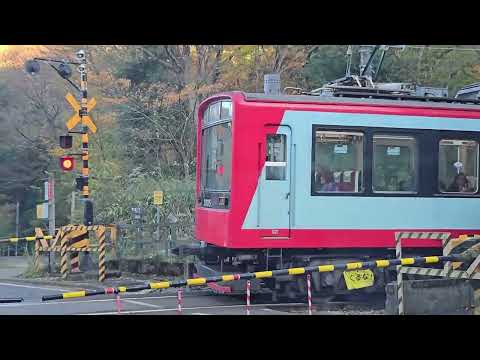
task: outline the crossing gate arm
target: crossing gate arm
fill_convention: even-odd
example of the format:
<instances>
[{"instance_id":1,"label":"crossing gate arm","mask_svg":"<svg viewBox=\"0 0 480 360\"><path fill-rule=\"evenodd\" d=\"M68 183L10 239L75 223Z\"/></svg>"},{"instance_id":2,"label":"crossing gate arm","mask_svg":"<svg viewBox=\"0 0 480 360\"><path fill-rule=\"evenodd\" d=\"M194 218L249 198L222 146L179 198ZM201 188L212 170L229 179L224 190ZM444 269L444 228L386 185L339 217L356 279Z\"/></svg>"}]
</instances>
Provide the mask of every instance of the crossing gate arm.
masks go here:
<instances>
[{"instance_id":1,"label":"crossing gate arm","mask_svg":"<svg viewBox=\"0 0 480 360\"><path fill-rule=\"evenodd\" d=\"M0 298L0 303L16 303L23 302L24 300L24 299L20 297L18 298Z\"/></svg>"},{"instance_id":2,"label":"crossing gate arm","mask_svg":"<svg viewBox=\"0 0 480 360\"><path fill-rule=\"evenodd\" d=\"M342 270L386 268L410 264L419 265L444 262L449 261L459 261L463 259L460 255L452 255L450 256L440 256L420 257L397 259L383 259L365 262L358 262L339 264L329 264L299 268L291 268L278 270L254 272L250 273L232 274L211 277L193 278L184 280L174 281L151 282L142 286L130 287L121 286L116 288L109 288L98 291L81 291L43 296L42 301L58 300L71 298L130 292L134 292L152 289L160 289L175 288L191 286L201 286L210 283L266 278L289 275L298 275L317 272L321 273Z\"/></svg>"},{"instance_id":3,"label":"crossing gate arm","mask_svg":"<svg viewBox=\"0 0 480 360\"><path fill-rule=\"evenodd\" d=\"M16 243L19 241L33 241L42 239L49 240L53 238L53 236L44 236L40 237L34 236L29 236L27 237L21 237L17 238L17 237L8 238L0 239L0 243Z\"/></svg>"}]
</instances>

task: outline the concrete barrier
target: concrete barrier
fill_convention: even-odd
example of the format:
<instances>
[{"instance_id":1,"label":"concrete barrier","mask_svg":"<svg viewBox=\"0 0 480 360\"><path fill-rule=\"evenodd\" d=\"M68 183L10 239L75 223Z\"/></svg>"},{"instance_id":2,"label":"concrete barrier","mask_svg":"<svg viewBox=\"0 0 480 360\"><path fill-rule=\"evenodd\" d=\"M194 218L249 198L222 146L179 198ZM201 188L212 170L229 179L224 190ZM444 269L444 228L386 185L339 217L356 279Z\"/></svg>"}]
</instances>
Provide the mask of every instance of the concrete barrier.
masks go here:
<instances>
[{"instance_id":1,"label":"concrete barrier","mask_svg":"<svg viewBox=\"0 0 480 360\"><path fill-rule=\"evenodd\" d=\"M432 280L403 280L403 302L405 315L473 315L475 306L474 297L474 290L469 280L453 279L436 279ZM397 283L392 282L386 285L386 302L385 313L388 315L398 315Z\"/></svg>"}]
</instances>

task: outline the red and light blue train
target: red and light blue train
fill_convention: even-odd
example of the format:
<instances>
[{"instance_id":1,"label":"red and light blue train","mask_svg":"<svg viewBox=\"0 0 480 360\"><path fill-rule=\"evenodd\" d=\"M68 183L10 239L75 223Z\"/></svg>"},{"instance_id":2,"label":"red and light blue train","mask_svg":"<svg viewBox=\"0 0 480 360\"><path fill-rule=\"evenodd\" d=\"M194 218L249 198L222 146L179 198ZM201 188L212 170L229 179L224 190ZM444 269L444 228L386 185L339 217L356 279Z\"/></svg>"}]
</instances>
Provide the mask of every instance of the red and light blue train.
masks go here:
<instances>
[{"instance_id":1,"label":"red and light blue train","mask_svg":"<svg viewBox=\"0 0 480 360\"><path fill-rule=\"evenodd\" d=\"M477 100L444 99L370 92L349 92L346 96L339 91L332 96L255 94L240 92L229 92L210 97L201 103L198 114L197 194L195 237L202 244L197 271L202 275L275 269L361 259L394 257L395 240L394 233L398 231L448 231L454 235L480 232L479 152L480 134L480 107ZM345 290L342 274L313 275L314 291L327 293ZM409 240L402 245L413 254L435 254L442 250L438 240ZM304 279L293 282L288 278L272 279L261 285L289 293L305 293ZM381 270L375 272L375 284L382 287L394 275ZM235 291L230 287L220 287L223 292Z\"/></svg>"}]
</instances>

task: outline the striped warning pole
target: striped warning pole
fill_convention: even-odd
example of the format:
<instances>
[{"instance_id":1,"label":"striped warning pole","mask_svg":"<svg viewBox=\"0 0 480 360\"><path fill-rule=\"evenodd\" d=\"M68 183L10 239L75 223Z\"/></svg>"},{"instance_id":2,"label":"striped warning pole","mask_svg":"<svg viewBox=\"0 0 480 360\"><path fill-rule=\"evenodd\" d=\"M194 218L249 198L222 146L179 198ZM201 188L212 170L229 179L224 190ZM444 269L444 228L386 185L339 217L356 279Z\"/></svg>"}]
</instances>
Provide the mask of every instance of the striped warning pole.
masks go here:
<instances>
[{"instance_id":1,"label":"striped warning pole","mask_svg":"<svg viewBox=\"0 0 480 360\"><path fill-rule=\"evenodd\" d=\"M71 252L70 255L71 273L76 273L80 272L79 265L79 252Z\"/></svg>"},{"instance_id":2,"label":"striped warning pole","mask_svg":"<svg viewBox=\"0 0 480 360\"><path fill-rule=\"evenodd\" d=\"M59 230L61 231L60 237L61 241L61 265L60 263L61 271L61 275L64 280L67 276L68 275L67 256L67 238L64 234L63 230Z\"/></svg>"},{"instance_id":3,"label":"striped warning pole","mask_svg":"<svg viewBox=\"0 0 480 360\"><path fill-rule=\"evenodd\" d=\"M120 296L120 293L118 292L117 291L116 298L116 305L117 311L120 315L122 308Z\"/></svg>"},{"instance_id":4,"label":"striped warning pole","mask_svg":"<svg viewBox=\"0 0 480 360\"><path fill-rule=\"evenodd\" d=\"M249 279L246 283L246 303L247 301L246 308L246 314L249 315L250 315L250 293L251 283Z\"/></svg>"},{"instance_id":5,"label":"striped warning pole","mask_svg":"<svg viewBox=\"0 0 480 360\"><path fill-rule=\"evenodd\" d=\"M444 236L446 237L442 237L442 255L446 256L449 255L450 251L450 249L446 247L449 240L449 236ZM444 263L443 274L443 276L447 277L451 274L453 269L452 262L449 261ZM460 238L463 236L461 235L458 237Z\"/></svg>"},{"instance_id":6,"label":"striped warning pole","mask_svg":"<svg viewBox=\"0 0 480 360\"><path fill-rule=\"evenodd\" d=\"M105 231L105 227L100 227L96 232L99 242L99 249L98 247L99 255L99 282L103 282L105 280L106 274L105 260L106 252Z\"/></svg>"},{"instance_id":7,"label":"striped warning pole","mask_svg":"<svg viewBox=\"0 0 480 360\"><path fill-rule=\"evenodd\" d=\"M398 315L404 315L403 292L403 276L401 270L401 265L396 266L397 276L397 291L398 311ZM396 259L398 260L402 258L401 241L401 240L403 233L395 233L396 247Z\"/></svg>"},{"instance_id":8,"label":"striped warning pole","mask_svg":"<svg viewBox=\"0 0 480 360\"><path fill-rule=\"evenodd\" d=\"M308 305L308 309L309 315L312 315L312 303L311 286L311 273L307 274L307 287Z\"/></svg>"},{"instance_id":9,"label":"striped warning pole","mask_svg":"<svg viewBox=\"0 0 480 360\"><path fill-rule=\"evenodd\" d=\"M33 263L34 272L38 272L40 269L40 240L38 239L36 239L34 244L35 248Z\"/></svg>"},{"instance_id":10,"label":"striped warning pole","mask_svg":"<svg viewBox=\"0 0 480 360\"><path fill-rule=\"evenodd\" d=\"M68 238L68 247L74 247L79 248L88 247L89 243L88 238L88 230L84 227L80 227L76 228L75 226L70 226L71 229L65 231ZM71 273L76 273L80 272L80 256L79 252L73 251L70 255Z\"/></svg>"},{"instance_id":11,"label":"striped warning pole","mask_svg":"<svg viewBox=\"0 0 480 360\"><path fill-rule=\"evenodd\" d=\"M182 314L182 306L183 296L182 298L183 292L182 294L182 289L179 289L177 292L177 314L180 315Z\"/></svg>"}]
</instances>

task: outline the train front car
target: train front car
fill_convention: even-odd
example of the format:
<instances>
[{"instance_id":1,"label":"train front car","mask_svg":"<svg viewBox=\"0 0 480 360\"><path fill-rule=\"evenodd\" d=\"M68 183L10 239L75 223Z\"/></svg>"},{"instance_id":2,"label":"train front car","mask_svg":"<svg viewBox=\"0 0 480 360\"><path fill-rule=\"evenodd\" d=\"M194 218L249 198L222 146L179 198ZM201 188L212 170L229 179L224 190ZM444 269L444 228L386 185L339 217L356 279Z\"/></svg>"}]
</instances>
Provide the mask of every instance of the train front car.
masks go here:
<instances>
[{"instance_id":1,"label":"train front car","mask_svg":"<svg viewBox=\"0 0 480 360\"><path fill-rule=\"evenodd\" d=\"M480 210L478 175L479 170L480 106L457 103L396 100L252 94L233 92L209 98L200 105L199 116L197 180L196 237L204 243L197 268L201 276L275 269L378 258L394 258L395 231L449 231L452 235L479 232L477 215ZM348 292L342 272L312 275L314 292L326 295ZM284 277L253 284L258 288L265 287L292 297L305 292L305 279ZM407 255L439 254L441 246L440 240L412 240L403 242ZM383 291L385 283L396 275L388 270L374 270L374 285L355 291ZM237 282L216 288L223 292L244 292L244 284Z\"/></svg>"}]
</instances>

